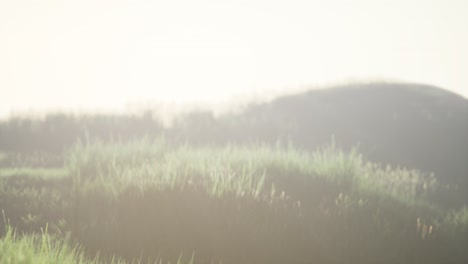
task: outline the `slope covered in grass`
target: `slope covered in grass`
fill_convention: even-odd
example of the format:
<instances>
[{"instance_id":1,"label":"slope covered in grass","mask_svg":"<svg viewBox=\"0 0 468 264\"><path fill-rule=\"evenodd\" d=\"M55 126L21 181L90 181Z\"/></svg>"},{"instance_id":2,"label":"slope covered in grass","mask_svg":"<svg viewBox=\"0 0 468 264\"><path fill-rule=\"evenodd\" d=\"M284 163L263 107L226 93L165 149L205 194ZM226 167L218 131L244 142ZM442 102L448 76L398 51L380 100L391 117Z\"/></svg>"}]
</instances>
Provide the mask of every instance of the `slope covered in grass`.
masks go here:
<instances>
[{"instance_id":1,"label":"slope covered in grass","mask_svg":"<svg viewBox=\"0 0 468 264\"><path fill-rule=\"evenodd\" d=\"M386 167L367 162L357 151L343 152L332 144L315 152L299 150L290 144L227 145L216 147L200 147L170 144L161 138L147 139L128 142L104 142L91 140L75 144L66 155L65 174L58 177L44 177L40 175L13 175L0 179L0 207L16 228L22 232L40 232L42 227L49 225L49 233L59 237L70 237L72 244L79 243L88 257L99 253L103 260L110 260L114 255L127 260L163 259L174 262L188 262L193 255L196 263L465 263L468 257L464 247L468 242L468 214L466 208L439 206L439 196L447 191L431 176L415 171ZM8 230L3 230L2 235L8 234Z\"/></svg>"}]
</instances>

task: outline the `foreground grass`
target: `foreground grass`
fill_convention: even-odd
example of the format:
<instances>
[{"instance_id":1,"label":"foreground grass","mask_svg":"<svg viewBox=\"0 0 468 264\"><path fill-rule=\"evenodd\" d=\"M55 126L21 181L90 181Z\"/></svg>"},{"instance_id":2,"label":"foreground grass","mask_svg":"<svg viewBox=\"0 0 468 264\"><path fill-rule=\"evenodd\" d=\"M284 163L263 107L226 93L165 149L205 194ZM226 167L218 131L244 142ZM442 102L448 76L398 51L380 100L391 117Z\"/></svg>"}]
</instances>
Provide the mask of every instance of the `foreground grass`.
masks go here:
<instances>
[{"instance_id":1,"label":"foreground grass","mask_svg":"<svg viewBox=\"0 0 468 264\"><path fill-rule=\"evenodd\" d=\"M0 263L5 264L152 264L169 264L172 262L164 262L162 259L154 261L144 261L140 259L131 261L126 261L115 256L108 261L101 260L99 256L92 258L86 256L81 248L77 246L72 247L62 239L50 235L46 230L39 234L32 234L19 236L11 226L7 226L5 235L0 240ZM193 264L194 255L188 261L182 262L182 253L175 264Z\"/></svg>"},{"instance_id":2,"label":"foreground grass","mask_svg":"<svg viewBox=\"0 0 468 264\"><path fill-rule=\"evenodd\" d=\"M5 177L15 177L20 176L20 177L24 176L29 177L54 178L59 178L64 177L68 175L68 170L64 168L47 168L27 167L16 167L12 168L4 168L0 169L0 178Z\"/></svg>"},{"instance_id":3,"label":"foreground grass","mask_svg":"<svg viewBox=\"0 0 468 264\"><path fill-rule=\"evenodd\" d=\"M9 264L90 264L100 264L97 260L94 261L86 260L82 252L76 248L71 248L65 243L58 240L53 240L48 233L20 236L19 237L12 227L7 227L6 233L0 240L0 263Z\"/></svg>"},{"instance_id":4,"label":"foreground grass","mask_svg":"<svg viewBox=\"0 0 468 264\"><path fill-rule=\"evenodd\" d=\"M110 261L116 255L128 261L136 259L165 259L173 263L190 261L190 258L180 258L181 252L194 252L194 263L455 263L466 263L468 256L465 247L468 243L468 214L466 208L445 208L437 204L432 197L444 190L433 176L398 168L385 167L367 162L356 150L346 153L331 145L316 152L301 151L289 145L230 145L220 148L168 144L162 139L147 139L130 142L111 142L88 141L76 144L66 155L63 177L46 177L37 174L5 177L0 181L0 205L17 229L27 233L41 233L41 227L49 225L49 233L59 237L70 237L71 241L82 245L87 256L101 255L102 259ZM74 260L83 254L72 250L67 253ZM26 244L30 236L14 240ZM8 236L9 230L3 230L4 238Z\"/></svg>"}]
</instances>

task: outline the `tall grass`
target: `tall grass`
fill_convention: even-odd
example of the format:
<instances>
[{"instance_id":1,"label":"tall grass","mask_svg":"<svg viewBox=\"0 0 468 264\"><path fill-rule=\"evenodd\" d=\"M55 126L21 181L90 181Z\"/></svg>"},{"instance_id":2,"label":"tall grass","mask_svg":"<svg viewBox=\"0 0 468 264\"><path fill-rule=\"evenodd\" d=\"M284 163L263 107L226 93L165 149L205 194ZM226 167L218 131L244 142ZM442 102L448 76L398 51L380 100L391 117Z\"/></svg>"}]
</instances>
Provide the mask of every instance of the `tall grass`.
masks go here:
<instances>
[{"instance_id":1,"label":"tall grass","mask_svg":"<svg viewBox=\"0 0 468 264\"><path fill-rule=\"evenodd\" d=\"M205 147L194 148L187 145L169 145L161 138L153 140L145 139L130 143L116 142L110 144L96 141L75 144L69 153L66 164L69 171L78 181L89 180L93 182L101 180L102 185L114 185L115 189L125 189L128 184L142 188L184 188L188 185L195 185L219 196L225 192L239 195L252 194L257 197L263 191L270 192L278 174L287 181L297 179L303 183L317 179L338 185L347 191L359 194L372 193L393 198L409 204L424 200L429 193L439 186L433 175L425 175L418 171L384 166L368 162L354 149L349 152L342 151L332 144L314 152L301 151L290 145L284 146L279 143L275 146L267 145L242 146L230 145L221 148ZM109 176L112 180L108 181Z\"/></svg>"},{"instance_id":2,"label":"tall grass","mask_svg":"<svg viewBox=\"0 0 468 264\"><path fill-rule=\"evenodd\" d=\"M75 248L70 247L67 243L53 239L46 231L39 235L35 234L31 235L18 236L12 227L8 226L6 233L0 240L0 263L9 264L98 264L98 261L90 261L85 258L82 251L75 247Z\"/></svg>"},{"instance_id":3,"label":"tall grass","mask_svg":"<svg viewBox=\"0 0 468 264\"><path fill-rule=\"evenodd\" d=\"M355 150L344 152L332 144L314 152L302 151L289 144L227 145L223 147L194 147L187 144L170 144L162 138L128 141L103 142L89 139L78 143L68 152L65 161L66 177L42 179L31 177L11 177L0 182L0 204L17 228L25 232L40 231L40 227L49 223L51 233L61 236L69 235L72 241L83 245L87 256L98 254L110 261L115 254L127 260L140 259L163 259L174 262L191 260L180 257L180 252L195 252L194 263L439 263L461 263L468 258L460 243L466 242L468 221L466 211L448 211L430 202L431 194L440 187L433 176L400 168L392 168L369 162Z\"/></svg>"},{"instance_id":4,"label":"tall grass","mask_svg":"<svg viewBox=\"0 0 468 264\"><path fill-rule=\"evenodd\" d=\"M93 258L87 257L84 253L83 248L76 246L72 246L65 240L55 236L51 235L47 232L47 227L38 234L19 235L13 227L7 224L5 235L0 238L0 263L5 264L152 264L169 264L172 262L166 262L161 259L153 261L149 260L136 259L132 261L126 261L117 257L113 257L107 261L101 259L98 255ZM194 254L187 261L183 261L183 254L180 254L175 264L192 264L194 261Z\"/></svg>"}]
</instances>

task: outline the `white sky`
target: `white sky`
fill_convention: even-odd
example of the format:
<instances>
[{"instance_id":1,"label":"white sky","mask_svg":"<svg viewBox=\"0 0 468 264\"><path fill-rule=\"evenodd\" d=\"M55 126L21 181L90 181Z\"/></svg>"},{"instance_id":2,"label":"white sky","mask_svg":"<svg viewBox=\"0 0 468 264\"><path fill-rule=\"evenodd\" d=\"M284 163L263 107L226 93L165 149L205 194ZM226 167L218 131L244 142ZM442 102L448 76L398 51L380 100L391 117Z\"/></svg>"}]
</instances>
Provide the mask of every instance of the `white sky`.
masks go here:
<instances>
[{"instance_id":1,"label":"white sky","mask_svg":"<svg viewBox=\"0 0 468 264\"><path fill-rule=\"evenodd\" d=\"M208 102L222 104L231 98L272 96L273 92L354 80L399 80L437 85L468 97L468 0L308 0L300 1L248 0L244 1L198 0L151 1L147 0L84 0L76 1L54 0L0 0L0 115L33 110L44 111L54 109L120 109L129 103L173 102L178 103Z\"/></svg>"}]
</instances>

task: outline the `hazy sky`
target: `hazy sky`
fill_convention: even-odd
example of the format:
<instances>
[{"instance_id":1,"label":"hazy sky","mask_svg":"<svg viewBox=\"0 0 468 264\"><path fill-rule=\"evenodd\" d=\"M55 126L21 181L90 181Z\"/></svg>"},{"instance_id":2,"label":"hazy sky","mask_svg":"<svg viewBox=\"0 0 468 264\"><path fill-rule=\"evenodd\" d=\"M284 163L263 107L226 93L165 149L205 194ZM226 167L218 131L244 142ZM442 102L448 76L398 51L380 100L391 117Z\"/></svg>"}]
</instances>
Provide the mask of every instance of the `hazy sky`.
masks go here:
<instances>
[{"instance_id":1,"label":"hazy sky","mask_svg":"<svg viewBox=\"0 0 468 264\"><path fill-rule=\"evenodd\" d=\"M468 1L462 0L381 0L312 0L296 1L250 0L244 1L198 0L155 1L89 0L70 1L60 0L0 0L0 115L28 110L62 109L118 109L129 103L146 102L220 102L248 95L257 97L268 96L277 91L356 80L396 80L427 83L440 86L468 97Z\"/></svg>"}]
</instances>

